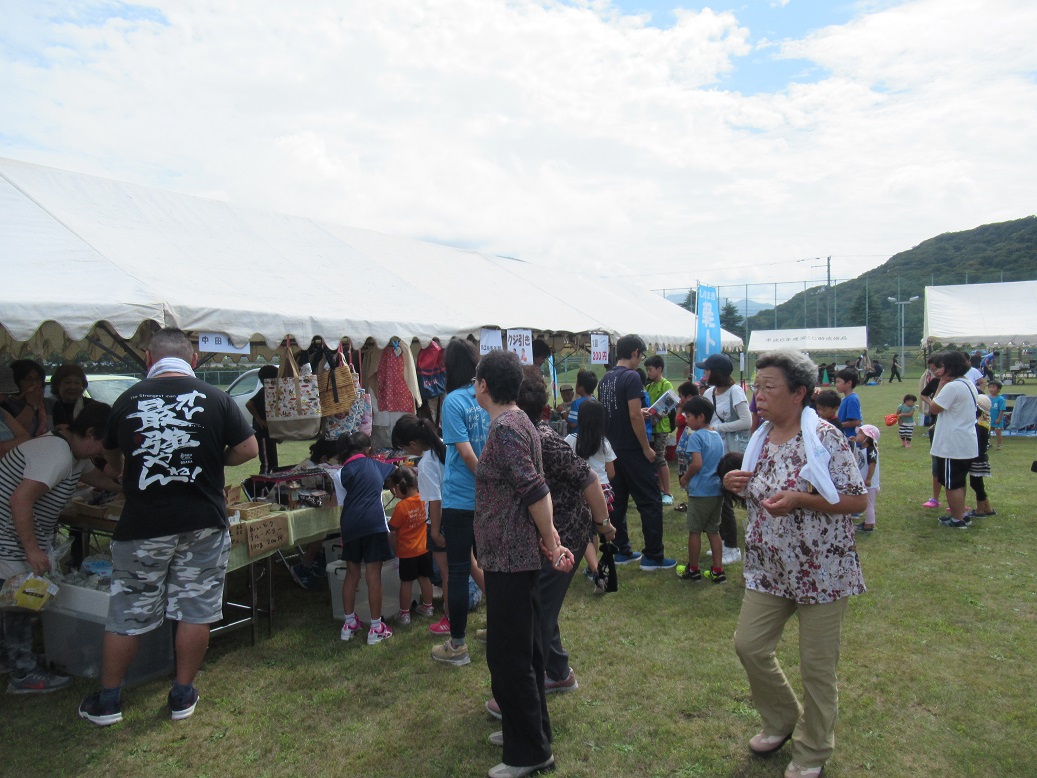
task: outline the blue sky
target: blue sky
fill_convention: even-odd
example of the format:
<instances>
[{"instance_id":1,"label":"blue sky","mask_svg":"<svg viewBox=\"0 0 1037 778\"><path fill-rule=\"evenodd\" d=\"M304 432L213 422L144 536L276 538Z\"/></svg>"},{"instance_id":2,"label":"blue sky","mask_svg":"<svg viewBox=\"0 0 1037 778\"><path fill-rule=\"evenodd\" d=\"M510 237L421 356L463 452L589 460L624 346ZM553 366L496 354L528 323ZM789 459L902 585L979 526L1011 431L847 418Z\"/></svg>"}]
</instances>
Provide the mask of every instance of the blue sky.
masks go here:
<instances>
[{"instance_id":1,"label":"blue sky","mask_svg":"<svg viewBox=\"0 0 1037 778\"><path fill-rule=\"evenodd\" d=\"M806 60L780 57L776 44L784 40L803 38L811 32L830 25L841 25L855 18L858 4L844 0L788 0L784 6L777 0L754 0L747 2L688 3L677 0L612 0L612 4L625 14L651 14L650 25L662 29L671 28L677 19L673 9L679 8L696 12L708 8L716 12L729 12L735 15L740 25L748 29L753 52L734 61L734 69L719 80L714 88L736 91L748 95L780 91L792 83L806 83L819 81L827 72Z\"/></svg>"}]
</instances>

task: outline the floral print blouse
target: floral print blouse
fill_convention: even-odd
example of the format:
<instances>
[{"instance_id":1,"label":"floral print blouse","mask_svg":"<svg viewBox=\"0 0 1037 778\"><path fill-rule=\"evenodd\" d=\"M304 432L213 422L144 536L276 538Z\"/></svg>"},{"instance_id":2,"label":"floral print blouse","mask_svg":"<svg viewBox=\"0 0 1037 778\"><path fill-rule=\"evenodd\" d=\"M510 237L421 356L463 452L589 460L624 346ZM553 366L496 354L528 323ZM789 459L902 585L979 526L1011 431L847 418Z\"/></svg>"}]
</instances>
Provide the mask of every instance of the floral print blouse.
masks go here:
<instances>
[{"instance_id":1,"label":"floral print blouse","mask_svg":"<svg viewBox=\"0 0 1037 778\"><path fill-rule=\"evenodd\" d=\"M578 556L593 534L591 513L582 492L596 478L585 460L579 458L565 441L546 422L540 421L536 428L541 440L545 477L551 492L554 524L563 545Z\"/></svg>"},{"instance_id":2,"label":"floral print blouse","mask_svg":"<svg viewBox=\"0 0 1037 778\"><path fill-rule=\"evenodd\" d=\"M748 517L744 569L747 588L792 600L801 604L822 604L865 592L851 517L801 509L779 517L772 516L761 506L761 501L783 490L809 491L810 485L798 475L806 461L806 453L801 433L782 445L775 445L766 440L747 489ZM843 434L829 423L821 421L817 429L819 439L831 455L829 471L838 493L848 495L866 494L856 461Z\"/></svg>"},{"instance_id":3,"label":"floral print blouse","mask_svg":"<svg viewBox=\"0 0 1037 778\"><path fill-rule=\"evenodd\" d=\"M541 555L538 531L527 508L550 493L544 477L544 467L539 433L525 413L517 409L503 412L491 422L485 446L482 450L476 472L475 512L473 525L478 561L483 570L494 572L527 572L541 569Z\"/></svg>"}]
</instances>

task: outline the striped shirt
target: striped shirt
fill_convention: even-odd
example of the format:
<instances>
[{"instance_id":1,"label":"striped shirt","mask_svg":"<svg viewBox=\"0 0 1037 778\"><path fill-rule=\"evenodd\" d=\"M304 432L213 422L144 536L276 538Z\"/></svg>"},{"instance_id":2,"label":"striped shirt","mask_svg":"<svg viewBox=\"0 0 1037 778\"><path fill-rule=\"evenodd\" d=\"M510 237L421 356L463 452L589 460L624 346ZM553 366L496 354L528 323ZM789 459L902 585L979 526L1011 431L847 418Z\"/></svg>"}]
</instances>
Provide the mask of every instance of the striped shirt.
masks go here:
<instances>
[{"instance_id":1,"label":"striped shirt","mask_svg":"<svg viewBox=\"0 0 1037 778\"><path fill-rule=\"evenodd\" d=\"M60 511L65 507L75 490L81 474L93 468L89 461L75 459L67 442L59 436L50 433L21 444L0 460L0 559L22 561L27 557L14 525L11 507L11 496L24 479L46 484L50 488L35 504L33 509L36 537L41 550L49 549Z\"/></svg>"}]
</instances>

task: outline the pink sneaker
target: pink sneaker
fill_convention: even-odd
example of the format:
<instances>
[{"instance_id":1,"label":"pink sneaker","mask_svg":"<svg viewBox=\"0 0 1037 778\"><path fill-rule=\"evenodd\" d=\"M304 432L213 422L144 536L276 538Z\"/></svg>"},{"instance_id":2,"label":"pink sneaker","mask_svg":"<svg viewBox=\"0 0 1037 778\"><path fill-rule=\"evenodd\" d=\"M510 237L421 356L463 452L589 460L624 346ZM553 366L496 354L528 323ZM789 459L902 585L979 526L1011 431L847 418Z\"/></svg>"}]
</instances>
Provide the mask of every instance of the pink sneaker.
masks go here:
<instances>
[{"instance_id":1,"label":"pink sneaker","mask_svg":"<svg viewBox=\"0 0 1037 778\"><path fill-rule=\"evenodd\" d=\"M348 641L362 630L363 625L358 619L351 622L349 621L344 622L340 635L340 639L343 641Z\"/></svg>"},{"instance_id":2,"label":"pink sneaker","mask_svg":"<svg viewBox=\"0 0 1037 778\"><path fill-rule=\"evenodd\" d=\"M931 498L924 503L923 503L922 507L932 509L940 507L940 503L936 500Z\"/></svg>"},{"instance_id":3,"label":"pink sneaker","mask_svg":"<svg viewBox=\"0 0 1037 778\"><path fill-rule=\"evenodd\" d=\"M441 619L441 620L430 625L428 628L431 633L438 635L450 634L450 624L447 616L445 614Z\"/></svg>"}]
</instances>

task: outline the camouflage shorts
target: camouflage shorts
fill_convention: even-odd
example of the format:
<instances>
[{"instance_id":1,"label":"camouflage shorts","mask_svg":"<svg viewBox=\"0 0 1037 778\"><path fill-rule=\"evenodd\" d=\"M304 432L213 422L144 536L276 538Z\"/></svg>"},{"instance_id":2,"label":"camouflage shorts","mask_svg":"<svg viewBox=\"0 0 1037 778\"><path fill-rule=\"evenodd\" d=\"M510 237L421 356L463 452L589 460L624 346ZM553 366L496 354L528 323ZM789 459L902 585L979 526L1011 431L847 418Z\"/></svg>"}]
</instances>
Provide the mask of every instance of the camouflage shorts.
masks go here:
<instances>
[{"instance_id":1,"label":"camouflage shorts","mask_svg":"<svg viewBox=\"0 0 1037 778\"><path fill-rule=\"evenodd\" d=\"M207 529L181 534L148 539L113 541L111 545L113 568L110 602L106 630L120 635L140 635L158 627L164 618L195 624L215 623L221 619L224 586L230 550L230 539L226 529Z\"/></svg>"}]
</instances>

